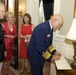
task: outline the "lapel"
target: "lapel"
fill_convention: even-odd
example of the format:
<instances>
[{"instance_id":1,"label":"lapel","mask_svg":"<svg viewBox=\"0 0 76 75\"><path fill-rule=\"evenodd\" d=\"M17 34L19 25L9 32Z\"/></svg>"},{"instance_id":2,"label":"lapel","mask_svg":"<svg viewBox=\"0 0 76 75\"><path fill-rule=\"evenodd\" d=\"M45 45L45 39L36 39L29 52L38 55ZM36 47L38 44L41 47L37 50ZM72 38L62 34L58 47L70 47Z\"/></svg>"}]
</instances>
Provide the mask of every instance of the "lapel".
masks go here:
<instances>
[{"instance_id":1,"label":"lapel","mask_svg":"<svg viewBox=\"0 0 76 75\"><path fill-rule=\"evenodd\" d=\"M48 20L47 29L49 35L50 33L50 36L53 36L53 28L52 30L49 22Z\"/></svg>"},{"instance_id":2,"label":"lapel","mask_svg":"<svg viewBox=\"0 0 76 75\"><path fill-rule=\"evenodd\" d=\"M49 22L48 20L47 29L47 37L50 37L49 40L50 45L52 43L53 35L53 28L52 30Z\"/></svg>"}]
</instances>

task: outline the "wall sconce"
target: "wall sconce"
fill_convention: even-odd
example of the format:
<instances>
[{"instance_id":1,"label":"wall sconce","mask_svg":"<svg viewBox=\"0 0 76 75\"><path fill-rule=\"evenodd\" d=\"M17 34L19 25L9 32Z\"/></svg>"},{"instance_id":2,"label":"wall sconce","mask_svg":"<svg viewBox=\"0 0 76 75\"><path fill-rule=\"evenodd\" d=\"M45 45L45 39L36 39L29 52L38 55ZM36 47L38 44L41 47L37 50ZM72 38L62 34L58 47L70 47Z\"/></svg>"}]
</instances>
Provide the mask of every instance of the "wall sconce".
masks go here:
<instances>
[{"instance_id":1,"label":"wall sconce","mask_svg":"<svg viewBox=\"0 0 76 75\"><path fill-rule=\"evenodd\" d=\"M21 16L22 18L23 12L21 5L19 8L19 13L18 11L19 16Z\"/></svg>"},{"instance_id":2,"label":"wall sconce","mask_svg":"<svg viewBox=\"0 0 76 75\"><path fill-rule=\"evenodd\" d=\"M22 14L23 12L21 11L23 10L19 11L19 16L23 17L22 16Z\"/></svg>"}]
</instances>

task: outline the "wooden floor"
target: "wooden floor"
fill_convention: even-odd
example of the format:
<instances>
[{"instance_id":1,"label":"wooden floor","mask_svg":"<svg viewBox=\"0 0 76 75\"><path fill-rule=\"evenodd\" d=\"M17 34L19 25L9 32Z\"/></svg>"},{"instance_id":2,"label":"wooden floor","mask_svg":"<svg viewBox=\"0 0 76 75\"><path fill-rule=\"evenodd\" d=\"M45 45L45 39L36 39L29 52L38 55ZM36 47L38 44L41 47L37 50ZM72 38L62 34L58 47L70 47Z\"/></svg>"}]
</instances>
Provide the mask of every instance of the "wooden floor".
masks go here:
<instances>
[{"instance_id":1,"label":"wooden floor","mask_svg":"<svg viewBox=\"0 0 76 75\"><path fill-rule=\"evenodd\" d=\"M50 75L50 63L49 62L45 62L43 71L43 75ZM29 74L27 72L27 67L25 67L25 70L23 74L22 75L31 75L31 73ZM21 64L19 62L19 66L17 67L19 67L18 69L20 72L21 68Z\"/></svg>"}]
</instances>

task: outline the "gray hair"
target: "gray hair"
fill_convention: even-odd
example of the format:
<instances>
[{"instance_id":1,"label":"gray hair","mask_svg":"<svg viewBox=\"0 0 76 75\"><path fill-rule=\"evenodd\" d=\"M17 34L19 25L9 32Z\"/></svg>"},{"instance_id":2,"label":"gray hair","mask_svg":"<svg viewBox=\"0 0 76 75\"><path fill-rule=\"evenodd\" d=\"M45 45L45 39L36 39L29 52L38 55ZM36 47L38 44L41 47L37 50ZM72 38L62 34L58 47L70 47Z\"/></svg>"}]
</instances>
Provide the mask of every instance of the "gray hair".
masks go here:
<instances>
[{"instance_id":1,"label":"gray hair","mask_svg":"<svg viewBox=\"0 0 76 75\"><path fill-rule=\"evenodd\" d=\"M4 3L0 2L0 8L3 7L5 7Z\"/></svg>"}]
</instances>

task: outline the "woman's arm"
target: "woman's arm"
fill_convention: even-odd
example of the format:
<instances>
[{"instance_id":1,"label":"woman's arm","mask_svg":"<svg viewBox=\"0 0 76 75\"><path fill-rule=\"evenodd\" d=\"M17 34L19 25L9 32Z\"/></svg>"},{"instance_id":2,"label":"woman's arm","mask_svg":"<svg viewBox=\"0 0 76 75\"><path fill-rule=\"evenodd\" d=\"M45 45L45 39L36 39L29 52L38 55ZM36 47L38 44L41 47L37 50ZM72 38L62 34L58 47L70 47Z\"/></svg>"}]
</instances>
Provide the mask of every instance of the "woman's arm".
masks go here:
<instances>
[{"instance_id":1,"label":"woman's arm","mask_svg":"<svg viewBox=\"0 0 76 75\"><path fill-rule=\"evenodd\" d=\"M34 29L34 25L32 25L32 33Z\"/></svg>"}]
</instances>

